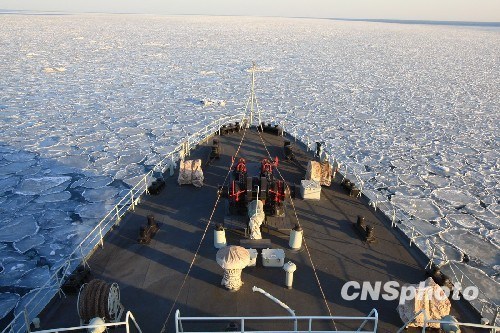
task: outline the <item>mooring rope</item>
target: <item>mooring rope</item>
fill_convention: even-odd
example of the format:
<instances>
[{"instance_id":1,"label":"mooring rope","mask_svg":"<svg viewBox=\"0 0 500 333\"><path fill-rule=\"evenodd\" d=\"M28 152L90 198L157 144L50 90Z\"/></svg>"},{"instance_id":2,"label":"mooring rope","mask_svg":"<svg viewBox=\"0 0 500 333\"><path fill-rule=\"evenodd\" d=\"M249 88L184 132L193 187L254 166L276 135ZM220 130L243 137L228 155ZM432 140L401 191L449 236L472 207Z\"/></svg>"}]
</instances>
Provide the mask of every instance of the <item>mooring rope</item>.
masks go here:
<instances>
[{"instance_id":1,"label":"mooring rope","mask_svg":"<svg viewBox=\"0 0 500 333\"><path fill-rule=\"evenodd\" d=\"M182 283L175 298L174 302L171 307L162 328L161 333L166 332L167 324L171 316L173 310L183 289L196 259L206 235L211 222L214 215L221 196L221 191L218 191L216 200L208 221L206 225L202 236L194 255L189 267L185 275ZM235 153L231 158L231 162L224 180L223 184L225 184L228 177L232 169L235 159L239 152L245 137L246 133L246 126L243 126L244 128L243 134L238 147Z\"/></svg>"}]
</instances>

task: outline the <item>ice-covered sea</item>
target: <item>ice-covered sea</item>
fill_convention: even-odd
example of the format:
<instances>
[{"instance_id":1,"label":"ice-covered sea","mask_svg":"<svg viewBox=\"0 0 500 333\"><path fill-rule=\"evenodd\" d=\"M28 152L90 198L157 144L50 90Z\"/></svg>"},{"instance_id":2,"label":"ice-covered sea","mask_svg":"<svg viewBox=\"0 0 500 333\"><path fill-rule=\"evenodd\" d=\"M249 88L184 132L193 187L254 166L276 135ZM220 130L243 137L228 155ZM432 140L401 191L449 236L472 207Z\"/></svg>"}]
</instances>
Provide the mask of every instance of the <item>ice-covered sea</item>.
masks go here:
<instances>
[{"instance_id":1,"label":"ice-covered sea","mask_svg":"<svg viewBox=\"0 0 500 333\"><path fill-rule=\"evenodd\" d=\"M356 173L374 202L385 197L408 214L400 227L409 231L413 226L430 237L419 237L414 240L426 252L430 243L442 246L447 258L474 280L493 301L499 304L500 238L499 134L500 130L500 28L392 24L305 19L222 17L173 17L122 15L0 15L0 319L13 309L26 292L41 285L83 237L145 171L184 137L220 116L243 108L249 90L247 69L253 61L267 70L257 75L257 94L265 115L285 122L287 131L326 142L337 159ZM201 106L198 102L204 98L228 101L226 105Z\"/></svg>"}]
</instances>

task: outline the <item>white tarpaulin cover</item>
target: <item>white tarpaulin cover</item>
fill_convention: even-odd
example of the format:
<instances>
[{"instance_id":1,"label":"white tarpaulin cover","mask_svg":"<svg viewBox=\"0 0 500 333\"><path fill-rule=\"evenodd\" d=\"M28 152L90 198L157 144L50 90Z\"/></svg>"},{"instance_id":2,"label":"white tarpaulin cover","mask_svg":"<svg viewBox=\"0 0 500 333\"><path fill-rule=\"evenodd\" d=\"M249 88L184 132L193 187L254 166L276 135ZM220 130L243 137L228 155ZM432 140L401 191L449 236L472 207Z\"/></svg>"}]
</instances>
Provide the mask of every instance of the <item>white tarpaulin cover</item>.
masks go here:
<instances>
[{"instance_id":1,"label":"white tarpaulin cover","mask_svg":"<svg viewBox=\"0 0 500 333\"><path fill-rule=\"evenodd\" d=\"M250 239L262 239L260 228L261 224L263 223L265 218L265 214L263 209L263 205L262 201L258 200L253 200L248 206L248 215L250 219L249 223L250 235Z\"/></svg>"},{"instance_id":2,"label":"white tarpaulin cover","mask_svg":"<svg viewBox=\"0 0 500 333\"><path fill-rule=\"evenodd\" d=\"M219 249L216 255L216 260L219 265L224 269L224 274L220 285L223 285L230 290L239 290L243 283L241 279L241 275L242 269L248 266L250 262L250 254L248 250L242 247L238 246L226 246L226 247Z\"/></svg>"},{"instance_id":3,"label":"white tarpaulin cover","mask_svg":"<svg viewBox=\"0 0 500 333\"><path fill-rule=\"evenodd\" d=\"M412 285L415 289L415 297L407 301L403 304L399 304L397 308L400 317L403 322L407 322L418 312L424 308L427 318L438 320L450 313L451 304L443 290L436 282L430 277L421 285L418 284ZM424 322L424 314L420 313L408 326L413 327L422 327ZM439 323L428 323L429 327L439 328Z\"/></svg>"},{"instance_id":4,"label":"white tarpaulin cover","mask_svg":"<svg viewBox=\"0 0 500 333\"><path fill-rule=\"evenodd\" d=\"M326 186L330 186L333 174L333 170L331 164L327 161L323 162L309 161L306 174L306 180L312 180L316 181L320 183L320 185Z\"/></svg>"},{"instance_id":5,"label":"white tarpaulin cover","mask_svg":"<svg viewBox=\"0 0 500 333\"><path fill-rule=\"evenodd\" d=\"M204 175L201 167L202 163L201 159L194 160L190 160L180 161L180 165L178 181L179 185L188 184L192 184L197 187L203 186Z\"/></svg>"}]
</instances>

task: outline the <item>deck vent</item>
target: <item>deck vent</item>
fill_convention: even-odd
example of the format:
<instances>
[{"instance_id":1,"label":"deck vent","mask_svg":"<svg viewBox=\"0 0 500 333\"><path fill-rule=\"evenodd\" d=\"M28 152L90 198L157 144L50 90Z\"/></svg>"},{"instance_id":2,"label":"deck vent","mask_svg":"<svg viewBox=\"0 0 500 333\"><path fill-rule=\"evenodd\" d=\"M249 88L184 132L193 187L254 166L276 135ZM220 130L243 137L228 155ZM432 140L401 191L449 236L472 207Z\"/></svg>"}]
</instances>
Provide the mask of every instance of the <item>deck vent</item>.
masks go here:
<instances>
[{"instance_id":1,"label":"deck vent","mask_svg":"<svg viewBox=\"0 0 500 333\"><path fill-rule=\"evenodd\" d=\"M290 234L289 244L290 248L294 249L295 250L300 250L302 246L303 234L303 230L300 225L297 224L291 231Z\"/></svg>"},{"instance_id":2,"label":"deck vent","mask_svg":"<svg viewBox=\"0 0 500 333\"><path fill-rule=\"evenodd\" d=\"M222 225L223 224L217 224L215 225L214 234L214 247L218 249L227 246L226 236L225 235L225 231Z\"/></svg>"}]
</instances>

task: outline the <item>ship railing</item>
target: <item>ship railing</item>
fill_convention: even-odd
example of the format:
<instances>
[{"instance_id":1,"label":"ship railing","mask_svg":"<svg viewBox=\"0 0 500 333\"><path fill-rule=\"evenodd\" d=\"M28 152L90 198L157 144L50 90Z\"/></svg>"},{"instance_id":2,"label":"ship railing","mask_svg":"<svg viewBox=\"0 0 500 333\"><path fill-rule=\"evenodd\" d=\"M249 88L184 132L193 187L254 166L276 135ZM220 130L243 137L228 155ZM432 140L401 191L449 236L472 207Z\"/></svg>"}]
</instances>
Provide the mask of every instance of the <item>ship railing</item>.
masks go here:
<instances>
[{"instance_id":1,"label":"ship railing","mask_svg":"<svg viewBox=\"0 0 500 333\"><path fill-rule=\"evenodd\" d=\"M457 322L454 321L438 320L428 318L427 312L423 309L419 310L413 317L406 322L399 329L396 333L400 333L404 331L418 316L423 315L422 333L426 332L427 328L429 328L431 324L439 324L439 326L448 324L449 325L453 325L459 327L457 328L464 327L468 327L479 328L484 329L481 331L487 331L493 333L500 332L500 326L489 325L485 324L480 324ZM431 326L437 326L433 325Z\"/></svg>"},{"instance_id":2,"label":"ship railing","mask_svg":"<svg viewBox=\"0 0 500 333\"><path fill-rule=\"evenodd\" d=\"M429 239L429 234L422 231L412 223L408 213L392 204L387 197L381 195L377 195L377 190L368 183L363 182L362 172L359 172L355 166L351 166L350 163L357 163L346 160L338 160L335 156L334 151L334 147L329 147L328 144L323 144L323 158L325 158L333 165L336 163L342 167L338 171L343 179L349 178L354 181L358 185L360 192L364 194L370 200L370 204L375 210L379 209L383 213L390 219L392 228L401 228L398 222L402 222L404 226L408 228L409 246L413 245L418 238ZM452 261L447 260L447 256L443 249L431 240L428 245L429 249L428 253L424 253L429 259L426 269L427 268L439 263L436 261L441 257L441 261L448 262L449 272L454 283L459 282L463 288L470 286L476 287L480 295L476 301L471 303L481 316L488 319L491 323L496 324L500 319L500 305L491 299L490 295L481 288L464 272ZM282 121L274 120L283 127L285 132L297 141L298 140L306 145L307 151L315 151L315 142L323 140L318 137L312 137L304 130L300 130L296 127L289 132Z\"/></svg>"},{"instance_id":3,"label":"ship railing","mask_svg":"<svg viewBox=\"0 0 500 333\"><path fill-rule=\"evenodd\" d=\"M148 188L154 179L155 175L163 175L170 167L172 171L176 167L178 160L188 156L190 151L198 144L209 140L214 134L220 134L221 125L238 122L243 125L245 120L245 114L242 113L218 118L194 133L186 137L144 175L138 181L129 191L126 196L122 197L108 212L100 221L79 243L64 262L57 267L52 268L53 273L44 285L37 289L32 290L33 294L24 305L22 310L18 310L14 318L1 333L17 333L29 331L30 323L47 305L57 293L64 294L61 288L68 276L81 264L88 265L87 261L96 249L104 246L104 237L113 227L118 225L123 216L130 210L134 210L136 205L140 203L141 196L148 192Z\"/></svg>"},{"instance_id":4,"label":"ship railing","mask_svg":"<svg viewBox=\"0 0 500 333\"><path fill-rule=\"evenodd\" d=\"M31 333L59 333L76 331L87 330L89 331L93 329L101 328L105 327L106 328L110 328L125 327L126 333L131 333L130 327L131 329L130 321L134 325L135 331L139 333L143 333L134 317L130 311L127 311L125 320L121 322L114 322L102 324L90 325L86 325L64 328L51 329L36 331L31 331Z\"/></svg>"},{"instance_id":5,"label":"ship railing","mask_svg":"<svg viewBox=\"0 0 500 333\"><path fill-rule=\"evenodd\" d=\"M202 332L209 333L231 331L245 333L255 332L264 333L293 332L325 332L348 333L376 333L378 325L378 313L376 309L372 309L370 313L365 317L345 316L258 316L246 317L242 316L226 317L181 317L179 309L175 313L175 325L176 333L183 333L200 332L186 330L184 326L196 326L196 323L206 326L210 323L214 323L218 326L218 330L209 332L205 326ZM260 329L252 328L247 330L245 325L250 326L253 324L264 327L267 322L273 327L277 327L277 323L283 323L283 327L278 330ZM314 324L319 325L331 324L335 322L335 326L327 329L313 329ZM357 327L350 330L338 330L333 327L342 325L345 326ZM239 325L238 329L227 328L231 324ZM370 329L364 328L369 324ZM361 323L358 328L356 322ZM290 329L284 329L285 325ZM296 329L300 326L302 329Z\"/></svg>"}]
</instances>

